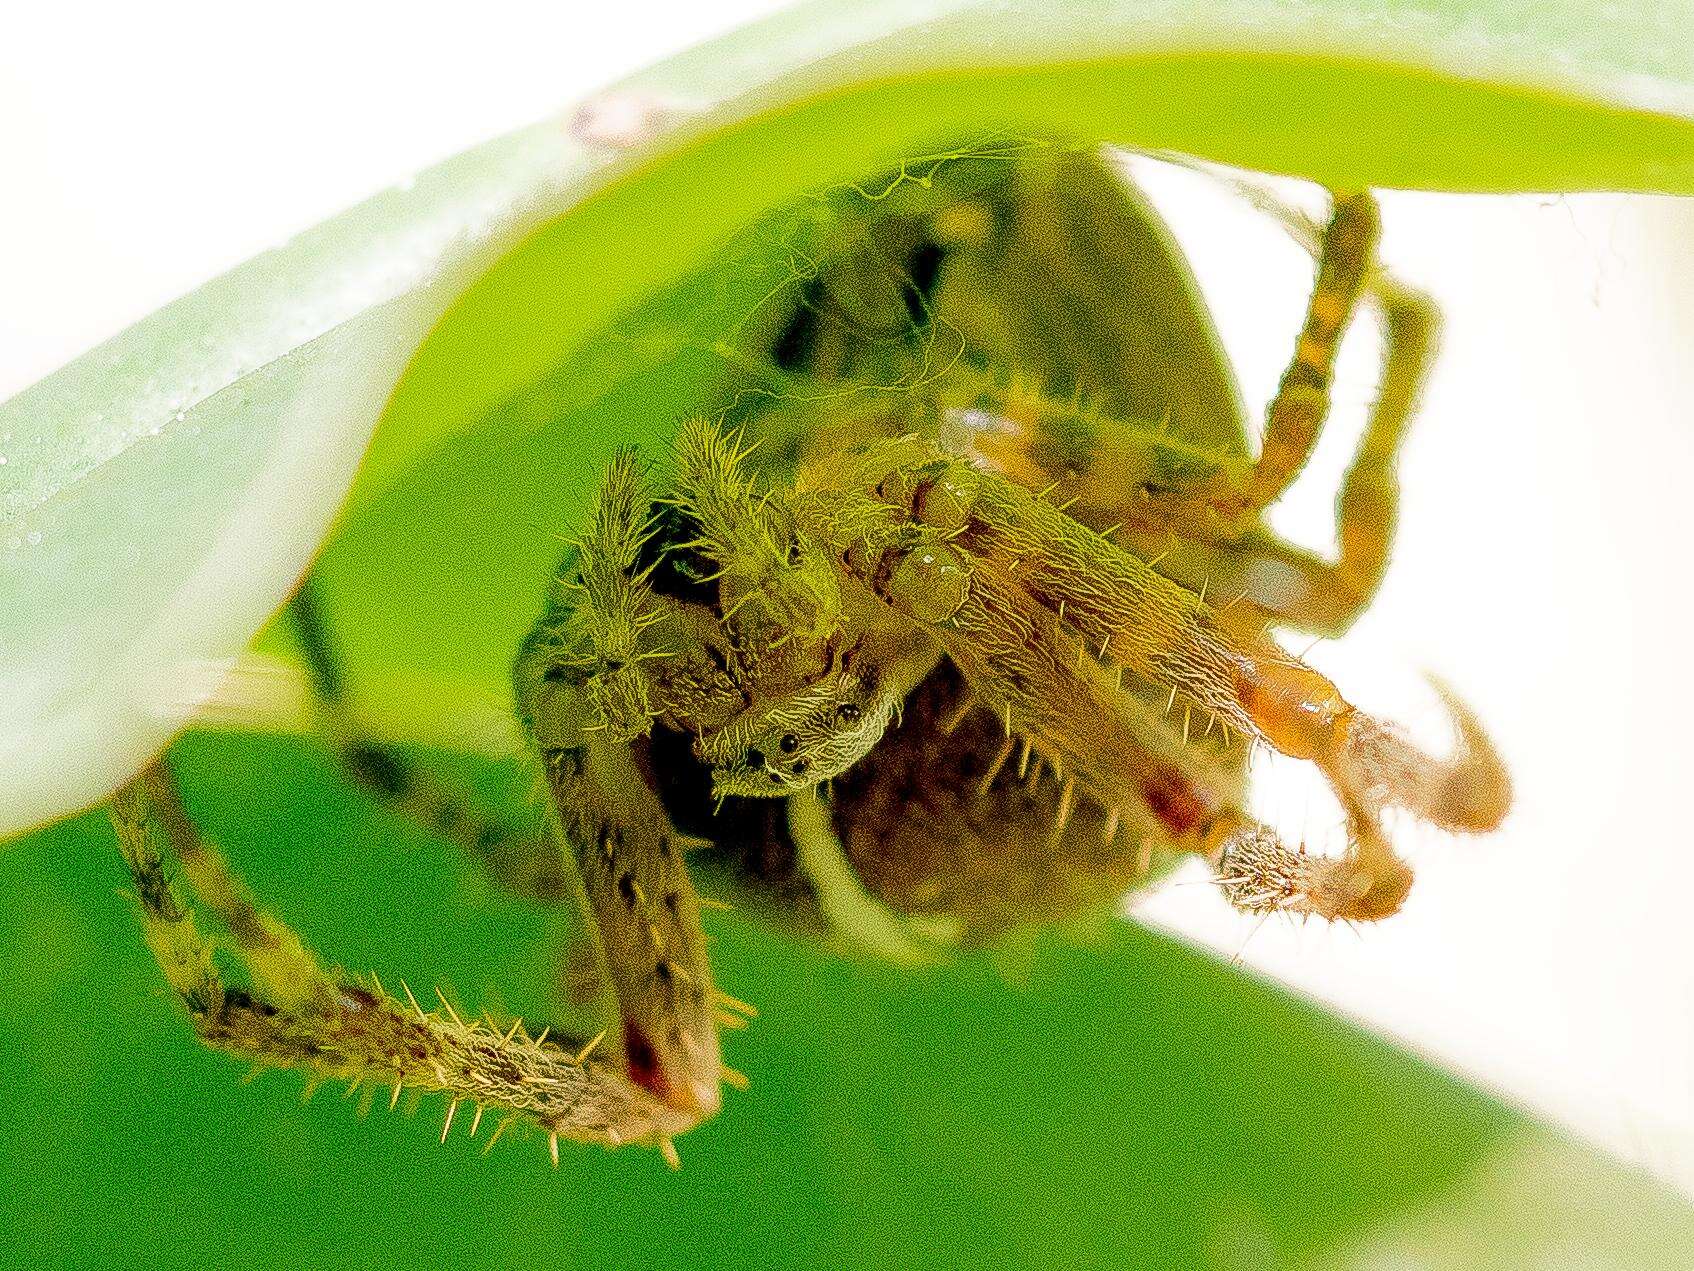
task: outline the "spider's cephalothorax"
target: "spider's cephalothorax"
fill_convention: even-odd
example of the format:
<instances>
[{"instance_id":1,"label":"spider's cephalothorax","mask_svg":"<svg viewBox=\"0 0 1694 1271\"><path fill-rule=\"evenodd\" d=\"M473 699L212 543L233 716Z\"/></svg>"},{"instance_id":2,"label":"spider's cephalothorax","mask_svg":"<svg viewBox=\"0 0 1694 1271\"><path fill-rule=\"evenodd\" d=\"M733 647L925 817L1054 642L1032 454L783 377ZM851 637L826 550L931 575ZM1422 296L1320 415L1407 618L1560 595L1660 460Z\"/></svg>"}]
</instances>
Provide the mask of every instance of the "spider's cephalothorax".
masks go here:
<instances>
[{"instance_id":1,"label":"spider's cephalothorax","mask_svg":"<svg viewBox=\"0 0 1694 1271\"><path fill-rule=\"evenodd\" d=\"M481 826L429 779L356 731L307 594L294 607L336 741L356 779L463 842L514 887L585 902L610 1027L580 1048L422 1011L324 971L276 921L258 914L195 837L160 767L121 795L115 811L156 951L208 1041L267 1061L430 1088L532 1117L557 1137L665 1142L719 1105L718 1029L740 1004L714 989L686 854L842 941L907 960L1113 899L1177 852L1204 856L1239 909L1370 920L1397 910L1412 879L1380 825L1390 806L1455 831L1492 828L1510 803L1507 776L1469 712L1447 695L1461 735L1452 759L1432 759L1266 636L1274 625L1332 634L1351 623L1381 581L1396 512L1395 458L1433 345L1431 307L1375 267L1376 207L1368 194L1337 195L1326 227L1284 217L1317 260L1316 282L1294 354L1251 452L1235 388L1182 258L1149 208L1099 151L1057 147L939 160L922 181L889 184L771 314L761 409L681 426L672 455L617 457L515 669L516 700L550 790L557 838L532 846ZM1338 340L1362 304L1378 311L1385 331L1382 387L1338 500L1338 556L1329 561L1276 538L1261 516L1301 470L1323 423ZM1316 765L1342 803L1350 838L1341 856L1307 856L1244 810L1245 756L1253 743ZM186 910L158 874L161 830L195 886L246 948L258 995L223 989Z\"/></svg>"}]
</instances>

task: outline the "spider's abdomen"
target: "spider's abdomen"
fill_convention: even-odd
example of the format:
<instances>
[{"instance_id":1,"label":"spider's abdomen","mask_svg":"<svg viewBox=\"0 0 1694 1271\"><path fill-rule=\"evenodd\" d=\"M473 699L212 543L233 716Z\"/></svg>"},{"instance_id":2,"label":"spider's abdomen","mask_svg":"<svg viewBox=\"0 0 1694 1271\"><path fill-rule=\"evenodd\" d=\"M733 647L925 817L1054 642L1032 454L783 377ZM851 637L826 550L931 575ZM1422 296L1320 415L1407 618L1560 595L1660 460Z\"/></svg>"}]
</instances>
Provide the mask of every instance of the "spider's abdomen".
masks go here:
<instances>
[{"instance_id":1,"label":"spider's abdomen","mask_svg":"<svg viewBox=\"0 0 1694 1271\"><path fill-rule=\"evenodd\" d=\"M1066 810L1063 783L1036 757L1008 745L1002 722L994 712L971 703L959 671L946 661L906 699L903 726L890 731L878 748L832 784L832 814L845 854L869 892L897 912L959 918L967 939L988 939L1016 925L1059 920L1116 899L1162 863L1154 854L1163 839L1129 817L1120 817L1078 792Z\"/></svg>"}]
</instances>

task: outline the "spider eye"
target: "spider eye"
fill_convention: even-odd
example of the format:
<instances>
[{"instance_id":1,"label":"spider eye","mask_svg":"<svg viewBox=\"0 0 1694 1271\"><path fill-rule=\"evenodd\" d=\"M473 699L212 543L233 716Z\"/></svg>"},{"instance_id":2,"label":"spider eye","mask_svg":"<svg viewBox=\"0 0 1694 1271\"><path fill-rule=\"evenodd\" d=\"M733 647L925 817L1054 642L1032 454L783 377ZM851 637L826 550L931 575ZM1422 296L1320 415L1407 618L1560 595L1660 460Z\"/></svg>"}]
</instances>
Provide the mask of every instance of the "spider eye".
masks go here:
<instances>
[{"instance_id":1,"label":"spider eye","mask_svg":"<svg viewBox=\"0 0 1694 1271\"><path fill-rule=\"evenodd\" d=\"M745 758L748 766L755 769L763 768L766 763L766 758L762 751L755 748L749 748L746 752Z\"/></svg>"},{"instance_id":2,"label":"spider eye","mask_svg":"<svg viewBox=\"0 0 1694 1271\"><path fill-rule=\"evenodd\" d=\"M842 723L850 726L858 723L861 717L861 711L859 707L850 703L841 705L837 709L837 719Z\"/></svg>"},{"instance_id":3,"label":"spider eye","mask_svg":"<svg viewBox=\"0 0 1694 1271\"><path fill-rule=\"evenodd\" d=\"M783 752L787 754L793 753L799 747L799 739L794 733L787 733L782 736L779 742L780 747Z\"/></svg>"}]
</instances>

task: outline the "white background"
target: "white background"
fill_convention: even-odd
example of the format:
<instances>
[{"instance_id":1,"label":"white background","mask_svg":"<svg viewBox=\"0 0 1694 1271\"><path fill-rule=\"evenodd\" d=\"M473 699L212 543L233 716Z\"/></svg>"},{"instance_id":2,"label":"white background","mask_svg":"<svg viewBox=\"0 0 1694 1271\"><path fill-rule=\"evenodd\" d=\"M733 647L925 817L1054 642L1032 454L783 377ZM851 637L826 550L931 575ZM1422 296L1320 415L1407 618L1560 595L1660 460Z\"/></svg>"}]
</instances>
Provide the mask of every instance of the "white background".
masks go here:
<instances>
[{"instance_id":1,"label":"white background","mask_svg":"<svg viewBox=\"0 0 1694 1271\"><path fill-rule=\"evenodd\" d=\"M1689 909L1694 682L1688 671L1690 502L1694 502L1694 211L1687 202L1606 196L1498 199L1387 195L1385 255L1405 276L1437 294L1448 314L1443 359L1402 469L1406 492L1399 551L1379 603L1346 640L1310 653L1355 700L1443 736L1419 670L1438 669L1473 700L1494 729L1518 779L1519 809L1501 834L1459 842L1408 826L1400 836L1421 874L1404 914L1372 930L1241 920L1203 882L1178 884L1139 906L1139 912L1300 986L1547 1111L1694 1189L1694 918ZM237 4L109 6L83 0L0 17L0 400L203 280L437 159L550 112L630 70L776 6L752 1L535 6L498 0L446 10L296 1L270 15ZM1192 249L1253 402L1263 404L1289 351L1310 269L1274 228L1191 176L1154 176L1154 189ZM1305 542L1328 544L1334 482L1373 386L1370 336L1352 341L1339 381L1337 427L1276 523ZM1336 812L1311 774L1277 761L1263 765L1259 807L1290 833L1334 848Z\"/></svg>"}]
</instances>

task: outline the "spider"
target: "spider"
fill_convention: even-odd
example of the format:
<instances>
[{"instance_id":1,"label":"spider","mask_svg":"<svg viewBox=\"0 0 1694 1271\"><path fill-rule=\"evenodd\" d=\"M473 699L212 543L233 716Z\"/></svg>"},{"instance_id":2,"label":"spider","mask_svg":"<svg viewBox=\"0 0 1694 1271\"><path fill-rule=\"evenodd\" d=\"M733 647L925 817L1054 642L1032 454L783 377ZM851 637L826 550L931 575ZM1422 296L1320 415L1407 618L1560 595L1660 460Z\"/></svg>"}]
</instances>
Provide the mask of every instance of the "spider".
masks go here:
<instances>
[{"instance_id":1,"label":"spider","mask_svg":"<svg viewBox=\"0 0 1694 1271\"><path fill-rule=\"evenodd\" d=\"M1190 355L1217 345L1184 260L1144 198L1100 147L1057 145L1006 155L953 155L866 198L755 334L781 391L679 426L671 456L619 453L514 665L515 704L548 796L549 833L528 837L484 819L444 783L361 733L309 584L290 609L329 736L353 780L476 853L510 886L581 905L597 942L592 979L609 1027L596 1038L539 1035L396 996L324 964L279 920L261 910L190 822L164 760L119 792L111 806L149 945L205 1042L264 1064L447 1095L447 1131L461 1102L539 1123L550 1139L661 1145L718 1111L724 1081L718 1028L743 1025L750 1009L715 988L691 874L710 868L791 919L880 955L912 961L1111 902L1179 854L1203 856L1238 909L1374 921L1397 911L1412 881L1381 825L1390 807L1452 831L1491 830L1511 802L1506 772L1470 711L1443 689L1459 739L1450 759L1427 756L1398 729L1351 706L1332 682L1270 639L1271 626L1334 635L1361 613L1384 574L1396 512L1395 460L1433 351L1434 309L1374 264L1379 214L1369 193L1334 193L1322 227L1279 212L1316 259L1316 280L1291 360L1251 450L1226 364ZM1328 560L1275 537L1262 515L1299 474L1325 420L1339 338L1364 307L1377 311L1385 333L1380 389L1338 498L1338 555ZM1253 744L1314 764L1340 801L1349 833L1343 854L1318 857L1285 842L1245 810L1246 760ZM182 887L230 933L250 984L226 984Z\"/></svg>"}]
</instances>

